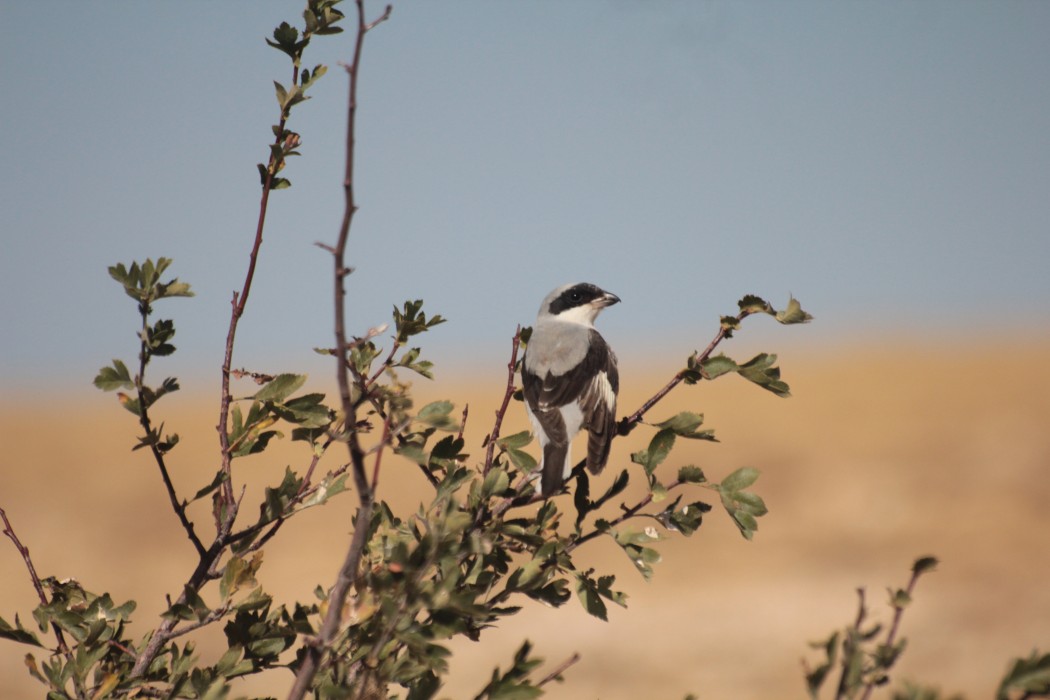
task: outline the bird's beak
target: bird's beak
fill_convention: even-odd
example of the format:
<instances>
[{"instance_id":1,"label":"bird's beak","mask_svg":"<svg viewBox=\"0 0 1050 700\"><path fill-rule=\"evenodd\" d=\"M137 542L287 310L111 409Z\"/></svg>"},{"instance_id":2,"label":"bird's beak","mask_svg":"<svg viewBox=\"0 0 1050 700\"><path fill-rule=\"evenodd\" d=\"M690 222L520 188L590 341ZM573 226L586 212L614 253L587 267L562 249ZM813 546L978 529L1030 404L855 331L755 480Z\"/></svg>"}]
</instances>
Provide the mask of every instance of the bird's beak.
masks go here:
<instances>
[{"instance_id":1,"label":"bird's beak","mask_svg":"<svg viewBox=\"0 0 1050 700\"><path fill-rule=\"evenodd\" d=\"M603 292L602 296L595 300L594 304L600 308L604 308L615 304L621 301L619 297L609 292Z\"/></svg>"}]
</instances>

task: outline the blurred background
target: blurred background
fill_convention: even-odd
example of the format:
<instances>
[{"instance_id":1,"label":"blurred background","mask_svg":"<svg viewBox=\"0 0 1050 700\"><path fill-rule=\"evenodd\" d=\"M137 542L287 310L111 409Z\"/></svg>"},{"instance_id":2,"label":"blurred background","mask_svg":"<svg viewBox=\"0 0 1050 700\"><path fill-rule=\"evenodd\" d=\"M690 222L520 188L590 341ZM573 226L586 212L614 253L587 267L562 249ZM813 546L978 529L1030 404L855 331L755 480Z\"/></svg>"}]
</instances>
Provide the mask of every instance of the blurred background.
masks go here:
<instances>
[{"instance_id":1,"label":"blurred background","mask_svg":"<svg viewBox=\"0 0 1050 700\"><path fill-rule=\"evenodd\" d=\"M914 557L935 554L943 564L922 582L902 632L911 640L899 674L979 697L990 694L1010 657L1048 646L1047 614L1050 376L1050 275L1050 83L1050 6L1044 3L500 2L402 2L365 44L358 125L358 212L351 243L350 324L358 333L389 320L390 306L415 297L450 320L422 339L437 378L416 382L421 400L440 397L471 405L466 435L477 452L501 393L515 324L530 324L546 291L566 281L594 281L625 300L602 315L599 327L621 357L622 407L632 410L667 380L748 292L782 305L793 293L817 319L808 326L783 327L756 317L723 350L741 361L760 351L776 351L794 396L784 401L732 377L675 391L654 413L655 420L685 409L703 412L722 442L683 447L666 468L695 462L716 479L745 464L764 471L755 488L771 507L754 542L743 542L725 514L714 511L693 538L666 542L654 581L645 584L618 550L597 542L590 557L616 571L631 607L611 611L610 623L533 606L477 644L456 645L448 697L472 696L526 635L552 665L578 650L584 658L550 697L804 697L801 666L808 644L853 619L859 585L881 619L885 587L903 585ZM112 357L134 358L136 310L104 270L113 263L166 255L197 297L158 303L157 314L176 319L178 354L156 362L155 376L178 376L184 389L157 408L184 440L172 457L177 485L188 494L210 479L217 465L218 377L232 291L243 279L258 206L258 175L277 115L271 80L291 81L286 58L262 41L280 21L299 22L300 2L234 4L0 4L0 83L7 168L0 169L0 325L0 499L43 575L74 576L91 589L139 601L138 621L153 621L193 560L148 458L133 452L134 420L89 382ZM285 172L294 185L271 198L267 237L233 364L261 372L309 371L313 388L330 389L331 366L310 348L331 344L329 258L313 243L334 241L340 210L348 34L317 39L305 60L332 68L292 116L304 144ZM304 516L268 548L263 582L277 595L302 598L332 580L353 506L352 495ZM0 616L31 610L35 600L21 561L7 541L0 546ZM35 696L18 645L2 643L0 677L16 698ZM411 470L391 462L382 495L410 507L419 496ZM303 455L291 449L260 460L244 478L270 484ZM624 464L643 436L639 430L613 452ZM243 691L283 695L281 679ZM517 404L509 427L528 427Z\"/></svg>"}]
</instances>

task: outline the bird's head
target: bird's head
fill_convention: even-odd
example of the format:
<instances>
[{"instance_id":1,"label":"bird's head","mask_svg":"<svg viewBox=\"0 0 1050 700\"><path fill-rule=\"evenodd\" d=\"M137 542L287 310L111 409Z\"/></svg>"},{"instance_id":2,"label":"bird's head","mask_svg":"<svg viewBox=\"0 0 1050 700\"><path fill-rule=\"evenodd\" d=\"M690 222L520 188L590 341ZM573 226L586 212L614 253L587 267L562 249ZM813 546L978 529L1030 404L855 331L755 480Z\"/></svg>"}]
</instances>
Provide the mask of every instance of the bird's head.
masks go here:
<instances>
[{"instance_id":1,"label":"bird's head","mask_svg":"<svg viewBox=\"0 0 1050 700\"><path fill-rule=\"evenodd\" d=\"M554 319L591 326L601 310L621 301L616 295L605 291L594 284L586 283L577 283L562 286L552 291L544 300L539 311L538 320L550 320Z\"/></svg>"}]
</instances>

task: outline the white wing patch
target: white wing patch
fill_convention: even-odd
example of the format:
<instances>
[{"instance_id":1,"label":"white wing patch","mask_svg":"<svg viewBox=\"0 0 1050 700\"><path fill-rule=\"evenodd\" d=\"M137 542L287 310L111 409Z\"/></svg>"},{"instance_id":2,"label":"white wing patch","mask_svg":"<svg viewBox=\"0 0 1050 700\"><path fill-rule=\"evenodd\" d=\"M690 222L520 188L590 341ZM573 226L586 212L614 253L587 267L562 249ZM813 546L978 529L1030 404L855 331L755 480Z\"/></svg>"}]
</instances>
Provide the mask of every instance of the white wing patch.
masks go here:
<instances>
[{"instance_id":1,"label":"white wing patch","mask_svg":"<svg viewBox=\"0 0 1050 700\"><path fill-rule=\"evenodd\" d=\"M592 386L591 391L593 391L600 397L600 401L610 408L610 410L614 410L616 403L616 395L610 382L607 372L601 371L597 373L592 381Z\"/></svg>"}]
</instances>

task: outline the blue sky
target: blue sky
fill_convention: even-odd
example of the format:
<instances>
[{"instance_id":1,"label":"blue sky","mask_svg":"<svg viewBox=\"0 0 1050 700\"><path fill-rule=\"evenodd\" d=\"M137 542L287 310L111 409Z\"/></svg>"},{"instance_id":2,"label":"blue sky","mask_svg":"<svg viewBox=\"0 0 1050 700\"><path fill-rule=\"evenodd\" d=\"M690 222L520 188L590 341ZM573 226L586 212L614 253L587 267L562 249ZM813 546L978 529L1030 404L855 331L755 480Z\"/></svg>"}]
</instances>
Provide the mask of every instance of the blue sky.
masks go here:
<instances>
[{"instance_id":1,"label":"blue sky","mask_svg":"<svg viewBox=\"0 0 1050 700\"><path fill-rule=\"evenodd\" d=\"M418 297L450 320L426 340L427 355L441 364L501 363L516 322L529 324L548 289L567 281L594 281L625 300L602 316L600 327L623 354L705 345L718 318L749 292L782 304L792 292L817 318L811 342L871 335L954 333L960 339L985 339L1002 330L1046 330L1050 292L1050 2L645 2L618 0L524 3L399 0L390 21L368 36L363 63L358 130L358 214L351 242L350 326L358 332L388 320L391 304ZM98 366L135 353L135 308L105 272L113 262L167 255L198 296L157 305L159 315L176 318L178 351L165 373L215 375L221 359L231 293L243 280L260 194L255 164L265 158L277 112L271 80L290 81L286 59L262 41L282 19L299 23L302 2L35 3L0 1L0 123L3 127L0 384L11 389L88 385ZM313 242L334 242L339 220L346 84L337 62L349 59L351 35L318 38L304 60L333 68L292 116L304 153L285 170L294 186L273 196L256 286L240 331L236 365L266 371L318 366L309 348L331 344L330 259Z\"/></svg>"}]
</instances>

